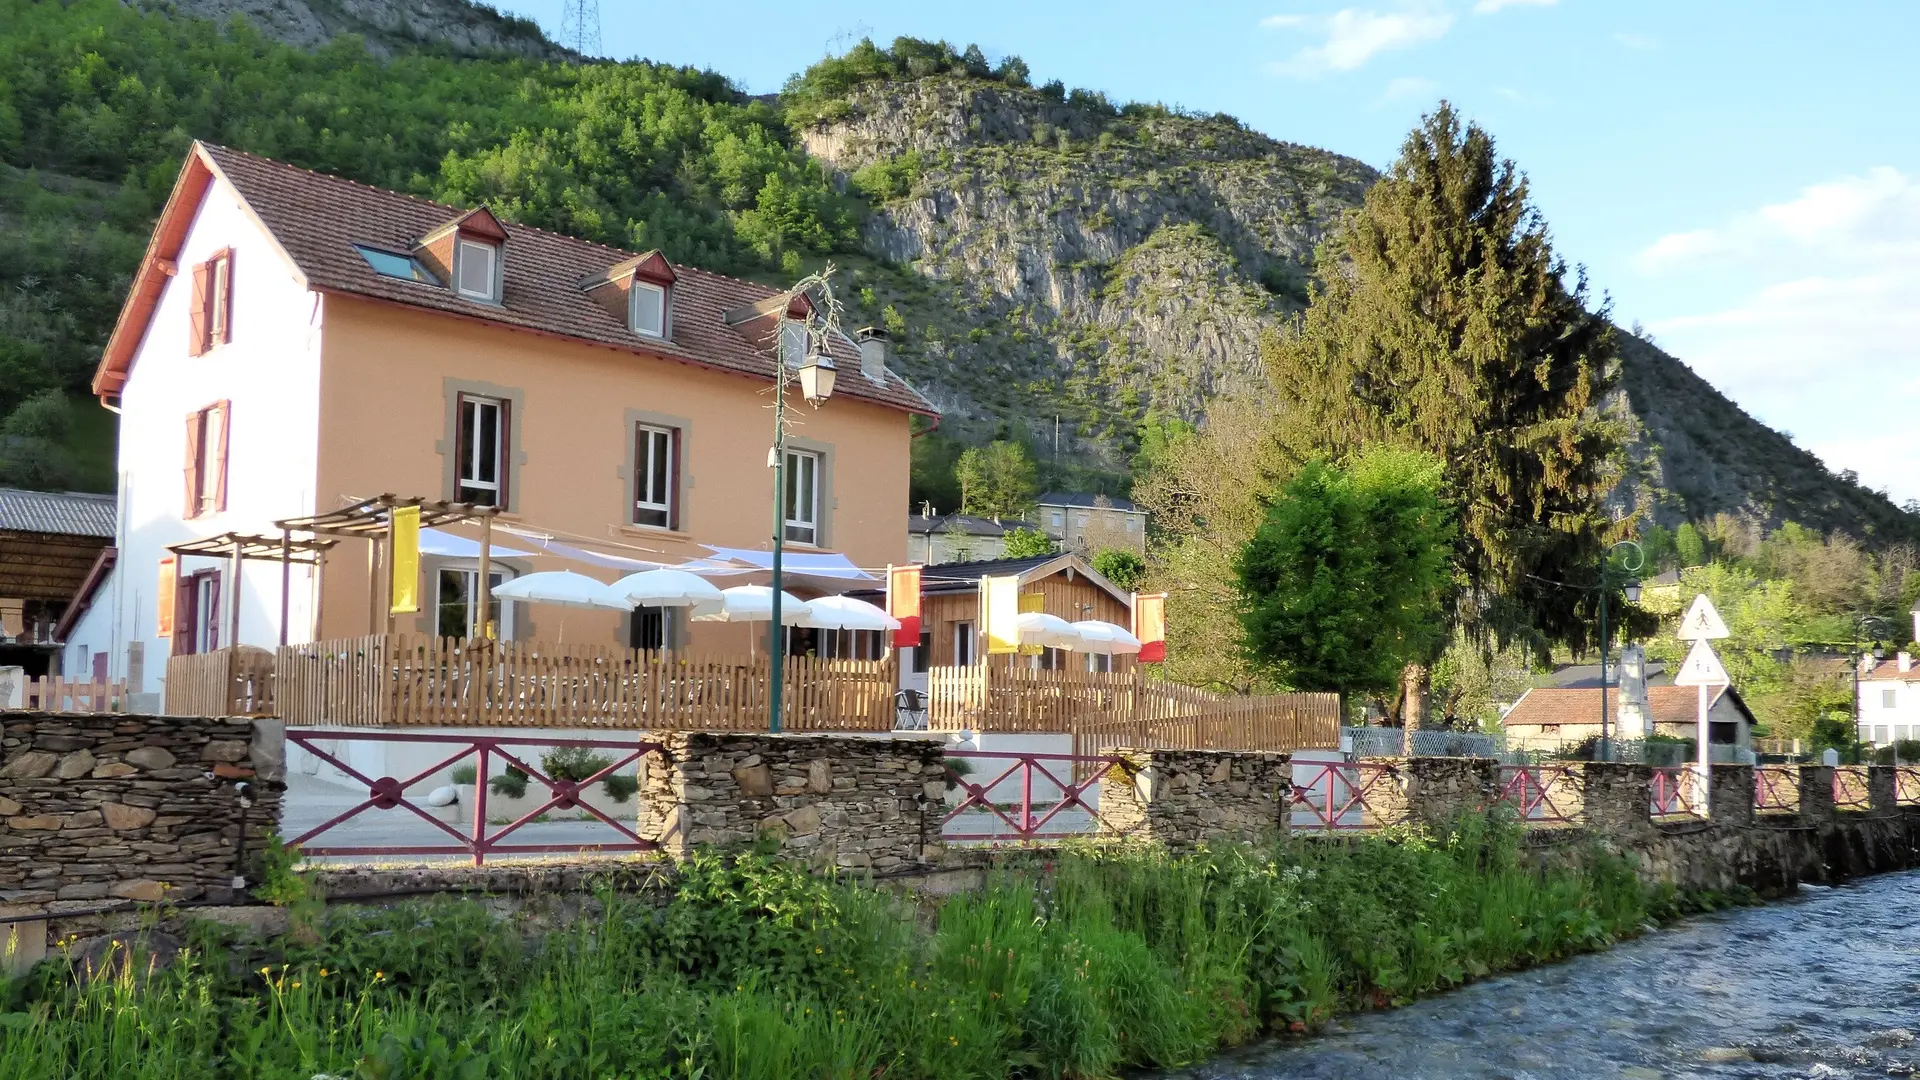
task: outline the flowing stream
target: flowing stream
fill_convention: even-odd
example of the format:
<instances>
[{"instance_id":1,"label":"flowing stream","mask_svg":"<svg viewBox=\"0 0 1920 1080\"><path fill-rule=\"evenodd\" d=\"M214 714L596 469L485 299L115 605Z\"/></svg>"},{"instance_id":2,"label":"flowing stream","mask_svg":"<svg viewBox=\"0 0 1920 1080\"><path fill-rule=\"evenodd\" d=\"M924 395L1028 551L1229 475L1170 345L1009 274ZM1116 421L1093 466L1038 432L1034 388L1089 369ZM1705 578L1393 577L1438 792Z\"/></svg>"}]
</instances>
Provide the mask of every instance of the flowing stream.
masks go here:
<instances>
[{"instance_id":1,"label":"flowing stream","mask_svg":"<svg viewBox=\"0 0 1920 1080\"><path fill-rule=\"evenodd\" d=\"M1487 981L1399 1008L1343 1018L1316 1038L1247 1047L1173 1076L1183 1080L1294 1078L1425 1080L1584 1078L1846 1078L1920 1075L1920 872L1906 872L1835 889L1805 887L1793 899L1691 919L1596 955Z\"/></svg>"}]
</instances>

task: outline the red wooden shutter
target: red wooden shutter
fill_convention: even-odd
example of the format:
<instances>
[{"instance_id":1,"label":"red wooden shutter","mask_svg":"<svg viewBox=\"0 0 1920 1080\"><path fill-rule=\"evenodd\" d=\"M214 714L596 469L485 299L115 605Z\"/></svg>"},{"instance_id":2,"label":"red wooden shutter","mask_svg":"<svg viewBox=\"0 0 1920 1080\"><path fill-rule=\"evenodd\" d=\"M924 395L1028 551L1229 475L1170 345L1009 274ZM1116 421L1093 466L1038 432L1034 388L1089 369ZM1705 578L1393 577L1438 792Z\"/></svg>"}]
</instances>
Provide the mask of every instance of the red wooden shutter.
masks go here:
<instances>
[{"instance_id":1,"label":"red wooden shutter","mask_svg":"<svg viewBox=\"0 0 1920 1080\"><path fill-rule=\"evenodd\" d=\"M219 315L218 325L213 328L214 339L221 343L230 343L232 339L232 322L234 286L233 263L233 249L227 249L217 257L222 265L222 272L219 276L222 292L217 308Z\"/></svg>"},{"instance_id":2,"label":"red wooden shutter","mask_svg":"<svg viewBox=\"0 0 1920 1080\"><path fill-rule=\"evenodd\" d=\"M208 411L208 438L213 440L209 461L214 474L207 480L211 483L211 510L225 511L227 503L227 486L230 416L231 406L230 401L224 400L217 403Z\"/></svg>"},{"instance_id":3,"label":"red wooden shutter","mask_svg":"<svg viewBox=\"0 0 1920 1080\"><path fill-rule=\"evenodd\" d=\"M201 450L205 416L204 411L187 414L183 471L184 475L184 500L183 517L190 519L199 516L201 509L201 494L203 490L203 478L200 474Z\"/></svg>"},{"instance_id":4,"label":"red wooden shutter","mask_svg":"<svg viewBox=\"0 0 1920 1080\"><path fill-rule=\"evenodd\" d=\"M177 580L172 654L185 655L195 652L197 647L197 630L198 620L195 575L180 575Z\"/></svg>"},{"instance_id":5,"label":"red wooden shutter","mask_svg":"<svg viewBox=\"0 0 1920 1080\"><path fill-rule=\"evenodd\" d=\"M200 613L200 617L204 624L206 645L209 652L217 650L220 646L219 634L221 618L221 591L222 575L219 571L203 572L208 582L206 611Z\"/></svg>"},{"instance_id":6,"label":"red wooden shutter","mask_svg":"<svg viewBox=\"0 0 1920 1080\"><path fill-rule=\"evenodd\" d=\"M201 263L193 267L192 291L189 315L189 356L203 355L209 347L208 335L209 331L209 281L211 268L209 263Z\"/></svg>"},{"instance_id":7,"label":"red wooden shutter","mask_svg":"<svg viewBox=\"0 0 1920 1080\"><path fill-rule=\"evenodd\" d=\"M498 407L498 441L496 449L498 456L498 479L497 508L503 512L509 511L511 484L516 464L513 449L514 443L511 431L512 420L509 400L501 398Z\"/></svg>"}]
</instances>

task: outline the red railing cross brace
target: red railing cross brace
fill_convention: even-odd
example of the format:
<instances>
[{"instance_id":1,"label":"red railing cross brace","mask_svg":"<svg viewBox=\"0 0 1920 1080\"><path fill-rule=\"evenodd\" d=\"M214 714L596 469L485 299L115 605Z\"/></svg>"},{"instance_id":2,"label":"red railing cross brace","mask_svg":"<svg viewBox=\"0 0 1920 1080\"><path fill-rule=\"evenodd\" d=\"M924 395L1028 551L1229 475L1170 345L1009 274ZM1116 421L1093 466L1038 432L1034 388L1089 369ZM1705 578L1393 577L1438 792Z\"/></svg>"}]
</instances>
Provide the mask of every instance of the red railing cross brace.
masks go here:
<instances>
[{"instance_id":1,"label":"red railing cross brace","mask_svg":"<svg viewBox=\"0 0 1920 1080\"><path fill-rule=\"evenodd\" d=\"M950 833L945 829L969 810L979 806L1007 825L1017 841L1060 838L1072 833L1047 833L1044 829L1063 811L1077 806L1090 816L1089 831L1093 828L1118 831L1082 796L1121 762L1117 757L996 751L954 751L953 757L1009 760L1006 768L984 784L975 784L947 767L947 776L966 792L966 797L943 818L942 838L953 841L997 841L1006 838L998 833ZM1022 792L1018 821L990 800L990 791L1020 773ZM1033 778L1035 771L1061 791L1050 807L1037 818L1034 811ZM1060 780L1044 763L1048 762L1094 766L1083 780L1071 783Z\"/></svg>"},{"instance_id":2,"label":"red railing cross brace","mask_svg":"<svg viewBox=\"0 0 1920 1080\"><path fill-rule=\"evenodd\" d=\"M584 739L556 739L288 729L287 739L366 786L368 798L290 841L288 845L314 856L433 854L468 854L480 866L489 853L640 852L654 850L659 846L582 799L583 791L662 747L657 744ZM404 808L459 842L456 846L401 845L312 847L307 842L370 809L386 810ZM315 744L317 740L337 742L407 742L458 746L457 751L403 780L388 776L372 778ZM474 819L471 835L463 834L406 798L406 790L469 756L477 756ZM551 795L545 802L495 833L488 834L487 806L492 756L496 755L543 786ZM581 809L625 838L622 843L503 844L503 839L548 811L555 809ZM567 747L617 750L623 754L584 780L556 780L528 764L508 746Z\"/></svg>"}]
</instances>

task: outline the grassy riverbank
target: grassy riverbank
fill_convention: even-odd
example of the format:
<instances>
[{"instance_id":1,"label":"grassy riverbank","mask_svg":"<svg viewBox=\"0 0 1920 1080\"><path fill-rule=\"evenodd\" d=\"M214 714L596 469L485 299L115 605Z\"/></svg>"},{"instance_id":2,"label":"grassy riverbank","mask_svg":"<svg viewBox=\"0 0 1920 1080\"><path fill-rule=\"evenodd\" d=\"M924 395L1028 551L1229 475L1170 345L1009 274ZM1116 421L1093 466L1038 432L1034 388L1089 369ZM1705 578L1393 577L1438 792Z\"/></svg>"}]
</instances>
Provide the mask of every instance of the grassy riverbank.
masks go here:
<instances>
[{"instance_id":1,"label":"grassy riverbank","mask_svg":"<svg viewBox=\"0 0 1920 1080\"><path fill-rule=\"evenodd\" d=\"M1597 855L1575 868L1536 872L1522 864L1514 831L1476 820L1448 838L1307 842L1179 856L1143 849L1065 853L1049 875L1004 874L988 891L920 904L868 886L828 882L752 856L694 858L665 903L609 897L600 913L545 931L499 924L477 902L449 900L382 910L335 908L309 939L242 951L205 933L168 969L86 983L52 963L0 990L0 1080L52 1078L517 1078L692 1077L720 1078L1108 1076L1125 1067L1182 1065L1273 1030L1307 1031L1338 1011L1398 1003L1482 975L1596 949L1643 926L1654 902L1623 862Z\"/></svg>"}]
</instances>

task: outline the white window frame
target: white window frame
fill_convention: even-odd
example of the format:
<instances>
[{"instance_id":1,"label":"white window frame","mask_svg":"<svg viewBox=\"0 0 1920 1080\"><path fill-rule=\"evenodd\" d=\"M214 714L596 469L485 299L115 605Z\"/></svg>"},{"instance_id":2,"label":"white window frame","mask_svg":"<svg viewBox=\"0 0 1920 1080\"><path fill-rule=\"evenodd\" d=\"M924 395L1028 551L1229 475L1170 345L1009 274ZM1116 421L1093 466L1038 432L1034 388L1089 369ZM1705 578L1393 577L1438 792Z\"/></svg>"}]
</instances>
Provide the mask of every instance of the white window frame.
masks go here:
<instances>
[{"instance_id":1,"label":"white window frame","mask_svg":"<svg viewBox=\"0 0 1920 1080\"><path fill-rule=\"evenodd\" d=\"M666 339L668 326L667 291L666 286L635 280L630 287L630 325L634 332L641 336L658 339ZM651 305L656 312L657 329L650 329L642 324L640 316L646 305Z\"/></svg>"},{"instance_id":2,"label":"white window frame","mask_svg":"<svg viewBox=\"0 0 1920 1080\"><path fill-rule=\"evenodd\" d=\"M970 620L954 622L953 629L954 665L962 667L972 666L978 659L974 631L974 623Z\"/></svg>"},{"instance_id":3,"label":"white window frame","mask_svg":"<svg viewBox=\"0 0 1920 1080\"><path fill-rule=\"evenodd\" d=\"M230 313L231 268L229 254L224 253L212 260L210 276L211 300L208 310L207 337L209 348L225 343L231 332Z\"/></svg>"},{"instance_id":4,"label":"white window frame","mask_svg":"<svg viewBox=\"0 0 1920 1080\"><path fill-rule=\"evenodd\" d=\"M818 546L820 541L820 481L823 462L821 454L810 451L787 449L783 477L782 508L784 542Z\"/></svg>"},{"instance_id":5,"label":"white window frame","mask_svg":"<svg viewBox=\"0 0 1920 1080\"><path fill-rule=\"evenodd\" d=\"M488 302L496 302L499 277L498 261L500 253L497 245L464 238L457 238L454 274L456 292L463 297ZM477 254L484 254L486 271L484 291L474 291L467 286L469 261Z\"/></svg>"},{"instance_id":6,"label":"white window frame","mask_svg":"<svg viewBox=\"0 0 1920 1080\"><path fill-rule=\"evenodd\" d=\"M433 577L433 629L437 636L440 628L439 621L446 601L442 574L458 574L463 578L466 592L460 603L465 607L466 636L484 636L483 628L474 623L473 600L477 595L478 561L441 562L436 568ZM514 603L494 596L490 593L491 604L499 608L498 640L509 641L513 638ZM516 574L494 562L490 567L490 578L497 579L495 587L513 579Z\"/></svg>"},{"instance_id":7,"label":"white window frame","mask_svg":"<svg viewBox=\"0 0 1920 1080\"><path fill-rule=\"evenodd\" d=\"M195 613L193 652L199 655L217 651L222 626L226 621L222 601L231 590L222 588L224 573L217 570L192 575L193 600Z\"/></svg>"},{"instance_id":8,"label":"white window frame","mask_svg":"<svg viewBox=\"0 0 1920 1080\"><path fill-rule=\"evenodd\" d=\"M503 499L505 472L509 462L505 444L506 426L502 421L507 407L502 399L463 393L457 397L455 497L457 501L488 505L504 508ZM484 460L481 418L484 410L490 409L493 435L493 480L480 479L481 467ZM491 503L465 497L468 490L491 493Z\"/></svg>"},{"instance_id":9,"label":"white window frame","mask_svg":"<svg viewBox=\"0 0 1920 1080\"><path fill-rule=\"evenodd\" d=\"M1112 654L1086 653L1086 670L1090 673L1109 673L1113 671L1113 659Z\"/></svg>"},{"instance_id":10,"label":"white window frame","mask_svg":"<svg viewBox=\"0 0 1920 1080\"><path fill-rule=\"evenodd\" d=\"M675 485L676 471L679 465L676 452L677 432L672 428L649 424L637 424L635 428L634 501L631 523L637 527L670 530L676 528ZM655 452L663 452L666 460L664 470L655 469ZM659 514L659 522L640 520L643 514ZM657 481L662 490L654 490Z\"/></svg>"},{"instance_id":11,"label":"white window frame","mask_svg":"<svg viewBox=\"0 0 1920 1080\"><path fill-rule=\"evenodd\" d=\"M1890 687L1883 687L1881 693L1881 707L1887 709L1893 709L1897 708L1897 693L1896 688Z\"/></svg>"}]
</instances>

